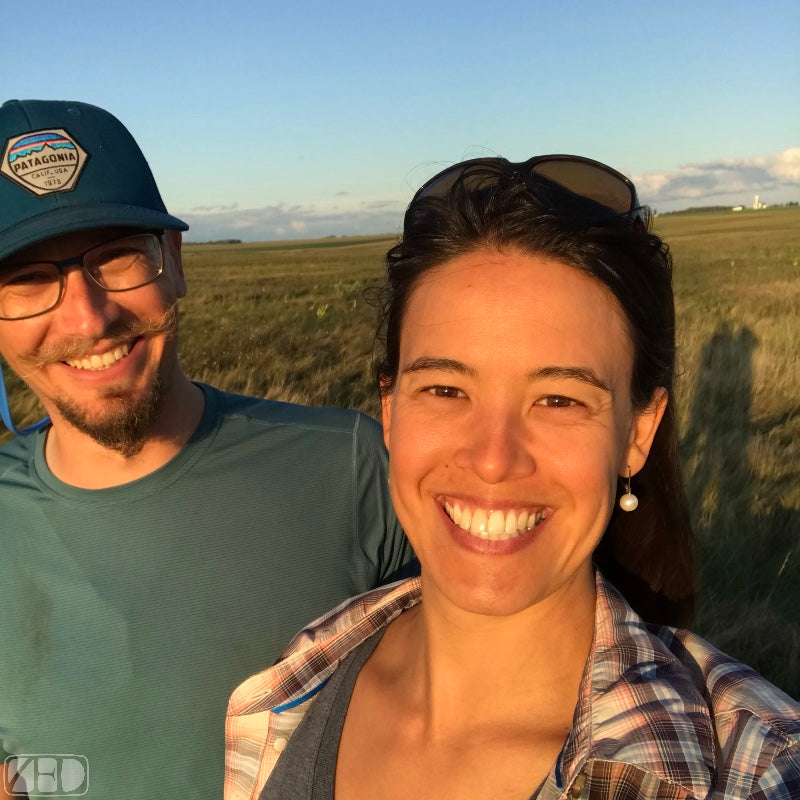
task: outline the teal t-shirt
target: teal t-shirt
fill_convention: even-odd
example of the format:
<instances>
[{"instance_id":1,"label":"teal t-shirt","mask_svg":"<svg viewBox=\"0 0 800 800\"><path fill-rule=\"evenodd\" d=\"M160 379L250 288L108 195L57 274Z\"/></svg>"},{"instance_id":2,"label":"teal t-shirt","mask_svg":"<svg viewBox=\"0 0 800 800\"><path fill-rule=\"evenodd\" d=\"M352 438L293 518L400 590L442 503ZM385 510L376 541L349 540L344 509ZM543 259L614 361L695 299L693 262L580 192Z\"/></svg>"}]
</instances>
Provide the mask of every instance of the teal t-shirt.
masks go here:
<instances>
[{"instance_id":1,"label":"teal t-shirt","mask_svg":"<svg viewBox=\"0 0 800 800\"><path fill-rule=\"evenodd\" d=\"M220 798L222 793L225 709L230 692L249 675L272 663L298 629L343 599L388 580L413 557L392 511L386 478L386 457L378 424L362 414L339 409L314 409L232 395L203 386L207 406L197 432L177 456L151 475L122 486L99 490L80 490L56 480L43 460L45 432L0 447L0 533L3 552L0 564L0 744L9 754L73 754L88 760L88 797L94 800L179 797Z\"/></svg>"}]
</instances>

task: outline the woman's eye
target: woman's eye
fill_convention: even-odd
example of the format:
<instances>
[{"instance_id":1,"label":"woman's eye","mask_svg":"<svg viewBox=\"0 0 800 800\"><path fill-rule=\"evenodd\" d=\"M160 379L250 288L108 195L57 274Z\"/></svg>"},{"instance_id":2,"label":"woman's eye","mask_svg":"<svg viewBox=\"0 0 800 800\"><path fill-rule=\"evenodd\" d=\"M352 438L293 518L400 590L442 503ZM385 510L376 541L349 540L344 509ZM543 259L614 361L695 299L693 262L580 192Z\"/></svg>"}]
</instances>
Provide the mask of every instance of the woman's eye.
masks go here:
<instances>
[{"instance_id":1,"label":"woman's eye","mask_svg":"<svg viewBox=\"0 0 800 800\"><path fill-rule=\"evenodd\" d=\"M580 405L579 402L569 397L557 395L548 395L536 401L535 405L545 406L552 408L566 408Z\"/></svg>"},{"instance_id":2,"label":"woman's eye","mask_svg":"<svg viewBox=\"0 0 800 800\"><path fill-rule=\"evenodd\" d=\"M456 387L437 385L429 387L426 391L437 397L448 398L456 398L464 396L462 391Z\"/></svg>"}]
</instances>

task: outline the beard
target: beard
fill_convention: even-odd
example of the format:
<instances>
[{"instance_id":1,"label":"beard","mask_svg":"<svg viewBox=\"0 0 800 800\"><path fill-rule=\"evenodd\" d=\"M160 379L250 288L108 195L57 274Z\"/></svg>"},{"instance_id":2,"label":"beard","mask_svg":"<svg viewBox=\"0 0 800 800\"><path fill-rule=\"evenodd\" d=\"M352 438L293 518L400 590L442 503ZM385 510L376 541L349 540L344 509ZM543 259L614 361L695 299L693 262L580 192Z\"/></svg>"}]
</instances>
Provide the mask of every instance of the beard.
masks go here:
<instances>
[{"instance_id":1,"label":"beard","mask_svg":"<svg viewBox=\"0 0 800 800\"><path fill-rule=\"evenodd\" d=\"M69 398L55 397L52 401L62 418L74 428L90 437L104 447L115 451L127 458L137 455L143 448L154 425L158 421L169 386L157 372L143 395L135 398L111 390L101 397L109 406L103 415L90 414Z\"/></svg>"},{"instance_id":2,"label":"beard","mask_svg":"<svg viewBox=\"0 0 800 800\"><path fill-rule=\"evenodd\" d=\"M135 398L122 389L108 387L100 397L104 405L102 412L88 410L67 396L52 396L50 400L64 421L102 446L115 451L127 458L137 455L145 445L155 424L159 419L167 396L171 387L171 380L166 371L160 369L155 372L144 392ZM177 304L170 307L160 319L148 321L136 321L128 325L115 326L109 333L109 339L125 342L156 335L166 335L165 357L169 360L176 358L178 323ZM93 346L92 340L70 339L28 356L26 360L32 367L79 357Z\"/></svg>"}]
</instances>

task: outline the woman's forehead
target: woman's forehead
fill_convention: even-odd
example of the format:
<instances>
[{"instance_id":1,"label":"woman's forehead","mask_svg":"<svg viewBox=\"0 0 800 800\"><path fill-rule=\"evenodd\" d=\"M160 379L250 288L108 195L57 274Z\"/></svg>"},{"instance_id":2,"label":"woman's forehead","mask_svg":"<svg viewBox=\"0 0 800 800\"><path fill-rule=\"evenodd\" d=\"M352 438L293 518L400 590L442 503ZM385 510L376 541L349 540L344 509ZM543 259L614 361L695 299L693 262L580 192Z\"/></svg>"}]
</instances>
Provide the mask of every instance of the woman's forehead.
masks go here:
<instances>
[{"instance_id":1,"label":"woman's forehead","mask_svg":"<svg viewBox=\"0 0 800 800\"><path fill-rule=\"evenodd\" d=\"M523 360L580 362L589 358L599 362L632 361L632 347L624 315L617 301L607 288L587 274L552 258L515 251L504 252L476 251L449 261L426 273L412 292L404 318L401 339L401 358L417 358L421 351L442 351L436 354L491 361L492 357L512 364L515 358Z\"/></svg>"},{"instance_id":2,"label":"woman's forehead","mask_svg":"<svg viewBox=\"0 0 800 800\"><path fill-rule=\"evenodd\" d=\"M481 249L455 258L433 268L420 277L409 297L407 311L447 317L448 313L463 318L459 311L467 308L483 317L492 309L503 316L503 307L510 313L513 307L527 304L530 319L545 317L565 326L582 318L619 319L625 324L625 316L618 301L607 287L586 272L551 257L514 250L501 252Z\"/></svg>"}]
</instances>

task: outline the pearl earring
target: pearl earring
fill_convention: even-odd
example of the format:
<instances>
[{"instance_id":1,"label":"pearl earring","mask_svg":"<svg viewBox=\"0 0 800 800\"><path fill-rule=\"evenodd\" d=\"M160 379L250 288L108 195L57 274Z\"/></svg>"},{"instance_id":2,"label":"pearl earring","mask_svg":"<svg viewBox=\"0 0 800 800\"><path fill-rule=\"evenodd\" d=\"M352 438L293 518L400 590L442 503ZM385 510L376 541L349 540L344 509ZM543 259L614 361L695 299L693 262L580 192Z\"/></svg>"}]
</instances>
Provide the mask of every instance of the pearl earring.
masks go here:
<instances>
[{"instance_id":1,"label":"pearl earring","mask_svg":"<svg viewBox=\"0 0 800 800\"><path fill-rule=\"evenodd\" d=\"M626 493L619 498L619 505L621 509L627 512L634 511L638 506L638 499L631 491L630 481L631 473L630 467L628 467L628 475L626 481Z\"/></svg>"}]
</instances>

